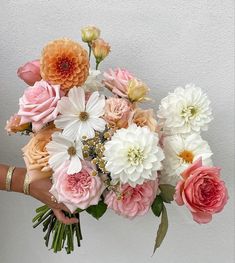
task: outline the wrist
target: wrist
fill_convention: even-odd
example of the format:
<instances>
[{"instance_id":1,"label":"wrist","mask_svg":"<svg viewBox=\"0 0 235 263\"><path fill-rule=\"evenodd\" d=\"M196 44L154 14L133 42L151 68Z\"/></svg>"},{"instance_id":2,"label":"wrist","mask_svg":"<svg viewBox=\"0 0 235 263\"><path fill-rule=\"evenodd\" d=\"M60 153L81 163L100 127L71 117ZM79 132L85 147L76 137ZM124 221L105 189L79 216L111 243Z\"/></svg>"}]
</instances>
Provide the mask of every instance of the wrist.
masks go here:
<instances>
[{"instance_id":1,"label":"wrist","mask_svg":"<svg viewBox=\"0 0 235 263\"><path fill-rule=\"evenodd\" d=\"M12 180L11 187L11 191L21 193L23 193L24 186L24 182L26 173L26 169L24 168L16 168L13 175Z\"/></svg>"}]
</instances>

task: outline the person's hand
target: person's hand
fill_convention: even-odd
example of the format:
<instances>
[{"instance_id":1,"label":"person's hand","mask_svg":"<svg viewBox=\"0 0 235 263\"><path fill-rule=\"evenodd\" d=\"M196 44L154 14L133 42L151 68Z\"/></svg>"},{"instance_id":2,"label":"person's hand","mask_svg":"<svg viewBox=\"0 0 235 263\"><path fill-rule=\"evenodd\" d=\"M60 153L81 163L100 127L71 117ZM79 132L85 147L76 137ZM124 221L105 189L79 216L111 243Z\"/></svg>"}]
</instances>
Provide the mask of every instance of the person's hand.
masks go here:
<instances>
[{"instance_id":1,"label":"person's hand","mask_svg":"<svg viewBox=\"0 0 235 263\"><path fill-rule=\"evenodd\" d=\"M65 211L70 212L68 208L62 203L57 203L52 201L51 198L52 196L49 191L52 185L51 180L48 178L43 178L45 179L40 179L32 182L30 185L30 195L35 198L47 205L52 209L55 215L59 221L65 224L71 224L78 223L78 219L66 217L63 211ZM36 172L41 172L36 170L34 171L30 171L27 173Z\"/></svg>"}]
</instances>

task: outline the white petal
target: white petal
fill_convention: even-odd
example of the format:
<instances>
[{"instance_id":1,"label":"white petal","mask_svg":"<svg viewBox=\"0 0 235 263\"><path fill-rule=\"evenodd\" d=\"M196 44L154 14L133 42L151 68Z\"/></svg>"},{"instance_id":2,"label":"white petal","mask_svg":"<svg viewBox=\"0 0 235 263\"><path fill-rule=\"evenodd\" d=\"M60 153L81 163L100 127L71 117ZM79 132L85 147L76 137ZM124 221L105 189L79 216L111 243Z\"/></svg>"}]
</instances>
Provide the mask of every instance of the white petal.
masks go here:
<instances>
[{"instance_id":1,"label":"white petal","mask_svg":"<svg viewBox=\"0 0 235 263\"><path fill-rule=\"evenodd\" d=\"M89 124L94 130L102 132L105 130L106 123L104 119L100 118L90 118L88 121Z\"/></svg>"},{"instance_id":2,"label":"white petal","mask_svg":"<svg viewBox=\"0 0 235 263\"><path fill-rule=\"evenodd\" d=\"M63 129L70 125L71 123L72 122L79 121L78 117L76 116L61 115L59 116L58 116L56 120L54 122L56 127L62 129Z\"/></svg>"},{"instance_id":3,"label":"white petal","mask_svg":"<svg viewBox=\"0 0 235 263\"><path fill-rule=\"evenodd\" d=\"M65 135L65 136L70 138L71 140L75 140L79 137L79 133L80 127L82 123L79 121L75 121L71 123L69 123L71 124L65 127L63 131L63 135Z\"/></svg>"},{"instance_id":4,"label":"white petal","mask_svg":"<svg viewBox=\"0 0 235 263\"><path fill-rule=\"evenodd\" d=\"M66 153L62 152L51 156L49 159L49 164L51 168L55 171L56 169L60 167L61 164L65 161L69 159L69 155Z\"/></svg>"},{"instance_id":5,"label":"white petal","mask_svg":"<svg viewBox=\"0 0 235 263\"><path fill-rule=\"evenodd\" d=\"M77 110L79 112L85 111L85 94L83 89L79 87L75 87L71 89L70 90L68 96L70 100L73 105Z\"/></svg>"},{"instance_id":6,"label":"white petal","mask_svg":"<svg viewBox=\"0 0 235 263\"><path fill-rule=\"evenodd\" d=\"M104 114L105 100L104 96L99 96L99 93L97 92L93 92L88 101L86 105L86 110L91 116L98 117Z\"/></svg>"},{"instance_id":7,"label":"white petal","mask_svg":"<svg viewBox=\"0 0 235 263\"><path fill-rule=\"evenodd\" d=\"M81 171L82 167L81 161L76 155L72 157L69 165L67 173L69 174L73 174L78 173Z\"/></svg>"}]
</instances>

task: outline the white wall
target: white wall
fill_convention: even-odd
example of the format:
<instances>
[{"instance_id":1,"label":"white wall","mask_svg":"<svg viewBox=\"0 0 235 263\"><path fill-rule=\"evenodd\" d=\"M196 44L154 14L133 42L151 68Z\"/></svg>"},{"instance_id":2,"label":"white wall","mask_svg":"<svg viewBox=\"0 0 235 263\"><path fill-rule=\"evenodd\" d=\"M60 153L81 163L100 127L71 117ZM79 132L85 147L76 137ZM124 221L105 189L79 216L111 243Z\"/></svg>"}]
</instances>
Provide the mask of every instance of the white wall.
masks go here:
<instances>
[{"instance_id":1,"label":"white wall","mask_svg":"<svg viewBox=\"0 0 235 263\"><path fill-rule=\"evenodd\" d=\"M174 205L168 207L170 226L166 240L155 256L151 258L153 243L158 223L158 219L151 215L131 221L119 217L110 212L98 222L86 215L82 216L84 240L81 248L69 257L62 253L55 255L44 247L41 228L33 231L31 221L35 208L40 203L24 196L4 192L0 193L0 263L30 262L38 262L127 263L131 262L142 263L148 262L169 263L234 263L234 166L233 117L234 113L233 100L233 0L160 0L124 1L108 0L87 1L71 0L1 0L0 11L0 162L22 165L20 148L26 141L18 136L8 137L3 129L7 118L17 110L18 99L25 86L16 76L17 67L25 62L39 57L41 49L49 40L65 36L80 40L80 27L94 23L102 29L102 36L112 44L112 52L106 62L102 65L103 70L115 66L126 67L149 84L156 102L153 106L156 110L161 98L178 85L184 85L189 82L194 82L205 90L211 99L215 118L204 138L208 140L214 152L214 162L223 168L223 176L229 188L230 200L223 213L215 216L213 222L202 227L193 222L188 211Z\"/></svg>"}]
</instances>

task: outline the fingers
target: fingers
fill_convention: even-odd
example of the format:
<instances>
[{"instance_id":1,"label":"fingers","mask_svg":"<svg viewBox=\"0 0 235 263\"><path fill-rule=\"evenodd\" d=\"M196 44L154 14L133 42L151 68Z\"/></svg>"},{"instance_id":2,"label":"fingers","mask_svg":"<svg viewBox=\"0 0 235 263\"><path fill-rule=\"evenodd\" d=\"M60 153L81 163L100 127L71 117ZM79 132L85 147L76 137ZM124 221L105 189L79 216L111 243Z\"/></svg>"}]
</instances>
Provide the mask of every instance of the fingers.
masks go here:
<instances>
[{"instance_id":1,"label":"fingers","mask_svg":"<svg viewBox=\"0 0 235 263\"><path fill-rule=\"evenodd\" d=\"M76 218L72 218L66 217L62 210L57 209L53 209L53 211L56 217L61 223L66 224L73 224L78 223L78 219Z\"/></svg>"}]
</instances>

